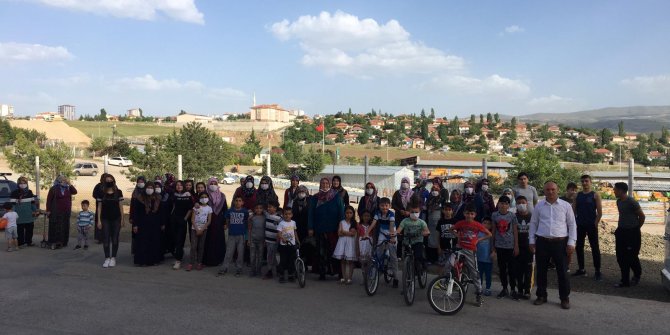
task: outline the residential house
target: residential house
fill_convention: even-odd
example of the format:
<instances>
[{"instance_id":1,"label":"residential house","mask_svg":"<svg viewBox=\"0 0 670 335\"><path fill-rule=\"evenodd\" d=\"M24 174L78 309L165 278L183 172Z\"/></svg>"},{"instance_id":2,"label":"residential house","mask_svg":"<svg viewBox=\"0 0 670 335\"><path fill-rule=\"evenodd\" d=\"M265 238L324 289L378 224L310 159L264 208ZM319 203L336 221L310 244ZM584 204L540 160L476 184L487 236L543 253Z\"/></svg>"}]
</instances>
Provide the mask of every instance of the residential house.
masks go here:
<instances>
[{"instance_id":1,"label":"residential house","mask_svg":"<svg viewBox=\"0 0 670 335\"><path fill-rule=\"evenodd\" d=\"M594 153L603 156L603 160L604 162L608 162L613 159L613 154L610 150L603 148L599 148L594 150Z\"/></svg>"},{"instance_id":2,"label":"residential house","mask_svg":"<svg viewBox=\"0 0 670 335\"><path fill-rule=\"evenodd\" d=\"M344 136L344 143L349 144L353 144L357 143L358 139L358 135L352 134L347 134L345 135Z\"/></svg>"},{"instance_id":3,"label":"residential house","mask_svg":"<svg viewBox=\"0 0 670 335\"><path fill-rule=\"evenodd\" d=\"M548 131L554 133L555 135L559 135L561 134L561 130L560 127L553 125L548 127Z\"/></svg>"},{"instance_id":4,"label":"residential house","mask_svg":"<svg viewBox=\"0 0 670 335\"><path fill-rule=\"evenodd\" d=\"M184 113L176 116L176 123L180 123L184 124L192 122L197 122L203 124L211 123L213 122L213 118L208 116L193 114L188 113Z\"/></svg>"},{"instance_id":5,"label":"residential house","mask_svg":"<svg viewBox=\"0 0 670 335\"><path fill-rule=\"evenodd\" d=\"M385 124L385 122L381 120L372 120L370 121L370 125L373 129L377 129L379 130L383 128Z\"/></svg>"},{"instance_id":6,"label":"residential house","mask_svg":"<svg viewBox=\"0 0 670 335\"><path fill-rule=\"evenodd\" d=\"M412 148L419 149L424 149L425 147L425 143L424 139L417 137L416 137L412 139Z\"/></svg>"},{"instance_id":7,"label":"residential house","mask_svg":"<svg viewBox=\"0 0 670 335\"><path fill-rule=\"evenodd\" d=\"M590 143L594 143L598 142L598 137L594 136L587 136L585 139L586 142Z\"/></svg>"},{"instance_id":8,"label":"residential house","mask_svg":"<svg viewBox=\"0 0 670 335\"><path fill-rule=\"evenodd\" d=\"M343 132L345 132L349 127L350 126L346 123L342 122L335 124L335 128Z\"/></svg>"},{"instance_id":9,"label":"residential house","mask_svg":"<svg viewBox=\"0 0 670 335\"><path fill-rule=\"evenodd\" d=\"M666 158L666 154L658 151L652 151L648 153L647 158L650 160L665 160Z\"/></svg>"},{"instance_id":10,"label":"residential house","mask_svg":"<svg viewBox=\"0 0 670 335\"><path fill-rule=\"evenodd\" d=\"M359 125L356 124L352 126L349 132L351 134L359 134L363 133L365 129Z\"/></svg>"},{"instance_id":11,"label":"residential house","mask_svg":"<svg viewBox=\"0 0 670 335\"><path fill-rule=\"evenodd\" d=\"M565 133L567 136L576 137L580 136L580 132L579 132L576 130L567 130Z\"/></svg>"},{"instance_id":12,"label":"residential house","mask_svg":"<svg viewBox=\"0 0 670 335\"><path fill-rule=\"evenodd\" d=\"M469 134L470 128L468 123L466 122L460 122L459 125L459 132L461 135L465 135Z\"/></svg>"},{"instance_id":13,"label":"residential house","mask_svg":"<svg viewBox=\"0 0 670 335\"><path fill-rule=\"evenodd\" d=\"M613 135L611 143L612 142L613 143L623 143L625 142L625 138L622 136L614 136Z\"/></svg>"},{"instance_id":14,"label":"residential house","mask_svg":"<svg viewBox=\"0 0 670 335\"><path fill-rule=\"evenodd\" d=\"M515 130L518 134L525 133L527 131L527 127L526 124L522 123L517 123L516 128L515 126Z\"/></svg>"},{"instance_id":15,"label":"residential house","mask_svg":"<svg viewBox=\"0 0 670 335\"><path fill-rule=\"evenodd\" d=\"M326 141L327 140L331 140L329 141L335 142L338 136L338 134L329 134L325 136Z\"/></svg>"},{"instance_id":16,"label":"residential house","mask_svg":"<svg viewBox=\"0 0 670 335\"><path fill-rule=\"evenodd\" d=\"M628 141L637 141L637 135L633 134L628 134L624 136L625 140Z\"/></svg>"}]
</instances>

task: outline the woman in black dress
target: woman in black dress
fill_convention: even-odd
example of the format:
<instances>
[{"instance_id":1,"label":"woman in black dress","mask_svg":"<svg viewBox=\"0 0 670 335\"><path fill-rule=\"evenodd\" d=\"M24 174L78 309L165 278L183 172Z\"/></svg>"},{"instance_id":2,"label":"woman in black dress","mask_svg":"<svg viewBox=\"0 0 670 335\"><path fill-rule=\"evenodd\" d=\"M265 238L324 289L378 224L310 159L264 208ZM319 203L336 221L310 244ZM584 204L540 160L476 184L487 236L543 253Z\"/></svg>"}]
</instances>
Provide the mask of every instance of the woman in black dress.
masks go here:
<instances>
[{"instance_id":1,"label":"woman in black dress","mask_svg":"<svg viewBox=\"0 0 670 335\"><path fill-rule=\"evenodd\" d=\"M134 196L132 200L134 204L133 219L133 232L135 235L135 245L134 264L144 266L156 265L163 260L163 254L161 248L161 231L162 227L159 221L160 197L154 193L154 183L148 182L145 186L145 190L144 194Z\"/></svg>"}]
</instances>

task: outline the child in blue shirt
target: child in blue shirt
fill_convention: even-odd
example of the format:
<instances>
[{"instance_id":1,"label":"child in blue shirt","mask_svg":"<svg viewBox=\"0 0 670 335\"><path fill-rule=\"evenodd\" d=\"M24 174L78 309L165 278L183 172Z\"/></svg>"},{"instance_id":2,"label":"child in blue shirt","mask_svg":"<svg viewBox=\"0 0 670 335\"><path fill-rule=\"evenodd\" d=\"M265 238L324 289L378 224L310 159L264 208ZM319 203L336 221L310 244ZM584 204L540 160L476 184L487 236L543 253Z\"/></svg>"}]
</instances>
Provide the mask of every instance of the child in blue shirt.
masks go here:
<instances>
[{"instance_id":1,"label":"child in blue shirt","mask_svg":"<svg viewBox=\"0 0 670 335\"><path fill-rule=\"evenodd\" d=\"M484 279L486 280L485 287L483 294L490 297L491 293L490 288L491 288L492 262L492 253L490 239L479 240L477 247L477 260L481 283L484 285ZM490 217L487 217L482 220L482 225L491 232L492 226L492 222ZM487 234L480 232L478 238L482 239Z\"/></svg>"},{"instance_id":2,"label":"child in blue shirt","mask_svg":"<svg viewBox=\"0 0 670 335\"><path fill-rule=\"evenodd\" d=\"M226 252L224 261L221 269L218 274L221 275L225 275L236 251L237 251L237 258L235 263L236 269L235 277L240 276L242 271L245 240L245 234L248 228L247 224L249 219L249 210L243 207L244 202L242 196L236 196L233 201L233 207L228 210L225 215L225 220L226 224L224 228L228 228L228 238L226 242Z\"/></svg>"},{"instance_id":3,"label":"child in blue shirt","mask_svg":"<svg viewBox=\"0 0 670 335\"><path fill-rule=\"evenodd\" d=\"M84 250L88 249L88 232L90 228L94 224L95 214L89 210L89 200L82 200L81 205L82 211L78 214L77 218L77 222L78 242L74 249L80 249L82 246L82 241Z\"/></svg>"}]
</instances>

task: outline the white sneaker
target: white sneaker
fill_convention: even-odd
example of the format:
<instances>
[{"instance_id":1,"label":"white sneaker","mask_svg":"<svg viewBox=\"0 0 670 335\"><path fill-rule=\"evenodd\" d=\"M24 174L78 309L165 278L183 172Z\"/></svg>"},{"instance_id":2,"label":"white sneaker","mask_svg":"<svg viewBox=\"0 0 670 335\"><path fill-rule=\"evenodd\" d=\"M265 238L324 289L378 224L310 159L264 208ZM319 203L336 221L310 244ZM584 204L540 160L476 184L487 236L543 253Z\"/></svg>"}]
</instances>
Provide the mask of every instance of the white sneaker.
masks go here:
<instances>
[{"instance_id":1,"label":"white sneaker","mask_svg":"<svg viewBox=\"0 0 670 335\"><path fill-rule=\"evenodd\" d=\"M108 258L104 261L103 266L103 268L108 268L110 265L111 260L112 259Z\"/></svg>"},{"instance_id":2,"label":"white sneaker","mask_svg":"<svg viewBox=\"0 0 670 335\"><path fill-rule=\"evenodd\" d=\"M173 266L174 271L175 270L179 270L181 266L181 262L180 261L176 261Z\"/></svg>"},{"instance_id":3,"label":"white sneaker","mask_svg":"<svg viewBox=\"0 0 670 335\"><path fill-rule=\"evenodd\" d=\"M115 258L111 258L109 263L109 267L115 267L116 263L116 259Z\"/></svg>"}]
</instances>

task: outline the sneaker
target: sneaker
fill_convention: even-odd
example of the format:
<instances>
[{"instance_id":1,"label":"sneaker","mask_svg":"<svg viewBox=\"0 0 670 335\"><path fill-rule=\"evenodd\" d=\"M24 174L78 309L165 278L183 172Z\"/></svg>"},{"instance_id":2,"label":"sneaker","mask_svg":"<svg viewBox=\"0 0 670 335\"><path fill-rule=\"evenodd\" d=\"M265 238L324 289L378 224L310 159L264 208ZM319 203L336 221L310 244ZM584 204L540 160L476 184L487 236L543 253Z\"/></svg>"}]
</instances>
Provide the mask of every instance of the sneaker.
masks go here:
<instances>
[{"instance_id":1,"label":"sneaker","mask_svg":"<svg viewBox=\"0 0 670 335\"><path fill-rule=\"evenodd\" d=\"M222 269L218 271L217 276L225 276L227 272L227 269Z\"/></svg>"},{"instance_id":2,"label":"sneaker","mask_svg":"<svg viewBox=\"0 0 670 335\"><path fill-rule=\"evenodd\" d=\"M191 264L187 264L185 268L185 271L191 271L193 267L193 265Z\"/></svg>"},{"instance_id":3,"label":"sneaker","mask_svg":"<svg viewBox=\"0 0 670 335\"><path fill-rule=\"evenodd\" d=\"M631 282L631 286L635 286L639 284L640 280L640 277L634 277L636 276L632 277Z\"/></svg>"},{"instance_id":4,"label":"sneaker","mask_svg":"<svg viewBox=\"0 0 670 335\"><path fill-rule=\"evenodd\" d=\"M479 294L477 294L476 297L476 305L477 307L481 307L483 304L483 299L481 295Z\"/></svg>"},{"instance_id":5,"label":"sneaker","mask_svg":"<svg viewBox=\"0 0 670 335\"><path fill-rule=\"evenodd\" d=\"M88 245L84 245L83 249L86 250L88 250Z\"/></svg>"},{"instance_id":6,"label":"sneaker","mask_svg":"<svg viewBox=\"0 0 670 335\"><path fill-rule=\"evenodd\" d=\"M598 281L602 281L602 275L600 271L596 271L598 272L595 272L594 280Z\"/></svg>"},{"instance_id":7,"label":"sneaker","mask_svg":"<svg viewBox=\"0 0 670 335\"><path fill-rule=\"evenodd\" d=\"M7 252L11 252L14 250L10 247L8 247L7 250Z\"/></svg>"},{"instance_id":8,"label":"sneaker","mask_svg":"<svg viewBox=\"0 0 670 335\"><path fill-rule=\"evenodd\" d=\"M501 299L508 296L509 294L507 288L503 288L503 290L497 295L497 299Z\"/></svg>"},{"instance_id":9,"label":"sneaker","mask_svg":"<svg viewBox=\"0 0 670 335\"><path fill-rule=\"evenodd\" d=\"M580 276L584 277L588 276L587 275L584 269L580 269L578 270L573 274L571 275L574 277Z\"/></svg>"},{"instance_id":10,"label":"sneaker","mask_svg":"<svg viewBox=\"0 0 670 335\"><path fill-rule=\"evenodd\" d=\"M110 264L111 259L109 258L107 258L104 262L103 264L103 268L108 268Z\"/></svg>"},{"instance_id":11,"label":"sneaker","mask_svg":"<svg viewBox=\"0 0 670 335\"><path fill-rule=\"evenodd\" d=\"M75 250L79 249L82 247L80 245L76 245L74 249Z\"/></svg>"},{"instance_id":12,"label":"sneaker","mask_svg":"<svg viewBox=\"0 0 670 335\"><path fill-rule=\"evenodd\" d=\"M530 300L530 298L531 296L529 291L528 290L524 290L524 292L521 298L524 300Z\"/></svg>"},{"instance_id":13,"label":"sneaker","mask_svg":"<svg viewBox=\"0 0 670 335\"><path fill-rule=\"evenodd\" d=\"M398 281L399 280L395 279L393 281L392 287L394 288L398 288Z\"/></svg>"},{"instance_id":14,"label":"sneaker","mask_svg":"<svg viewBox=\"0 0 670 335\"><path fill-rule=\"evenodd\" d=\"M570 306L569 299L563 299L562 301L561 299L561 304L560 304L562 309L570 309Z\"/></svg>"},{"instance_id":15,"label":"sneaker","mask_svg":"<svg viewBox=\"0 0 670 335\"><path fill-rule=\"evenodd\" d=\"M181 267L181 263L180 261L176 261L173 266L173 268L172 266L173 270L179 270Z\"/></svg>"},{"instance_id":16,"label":"sneaker","mask_svg":"<svg viewBox=\"0 0 670 335\"><path fill-rule=\"evenodd\" d=\"M483 293L484 296L491 296L492 293L490 289L485 289Z\"/></svg>"},{"instance_id":17,"label":"sneaker","mask_svg":"<svg viewBox=\"0 0 670 335\"><path fill-rule=\"evenodd\" d=\"M116 260L113 256L110 260L109 265L109 267L115 267L116 265Z\"/></svg>"}]
</instances>

